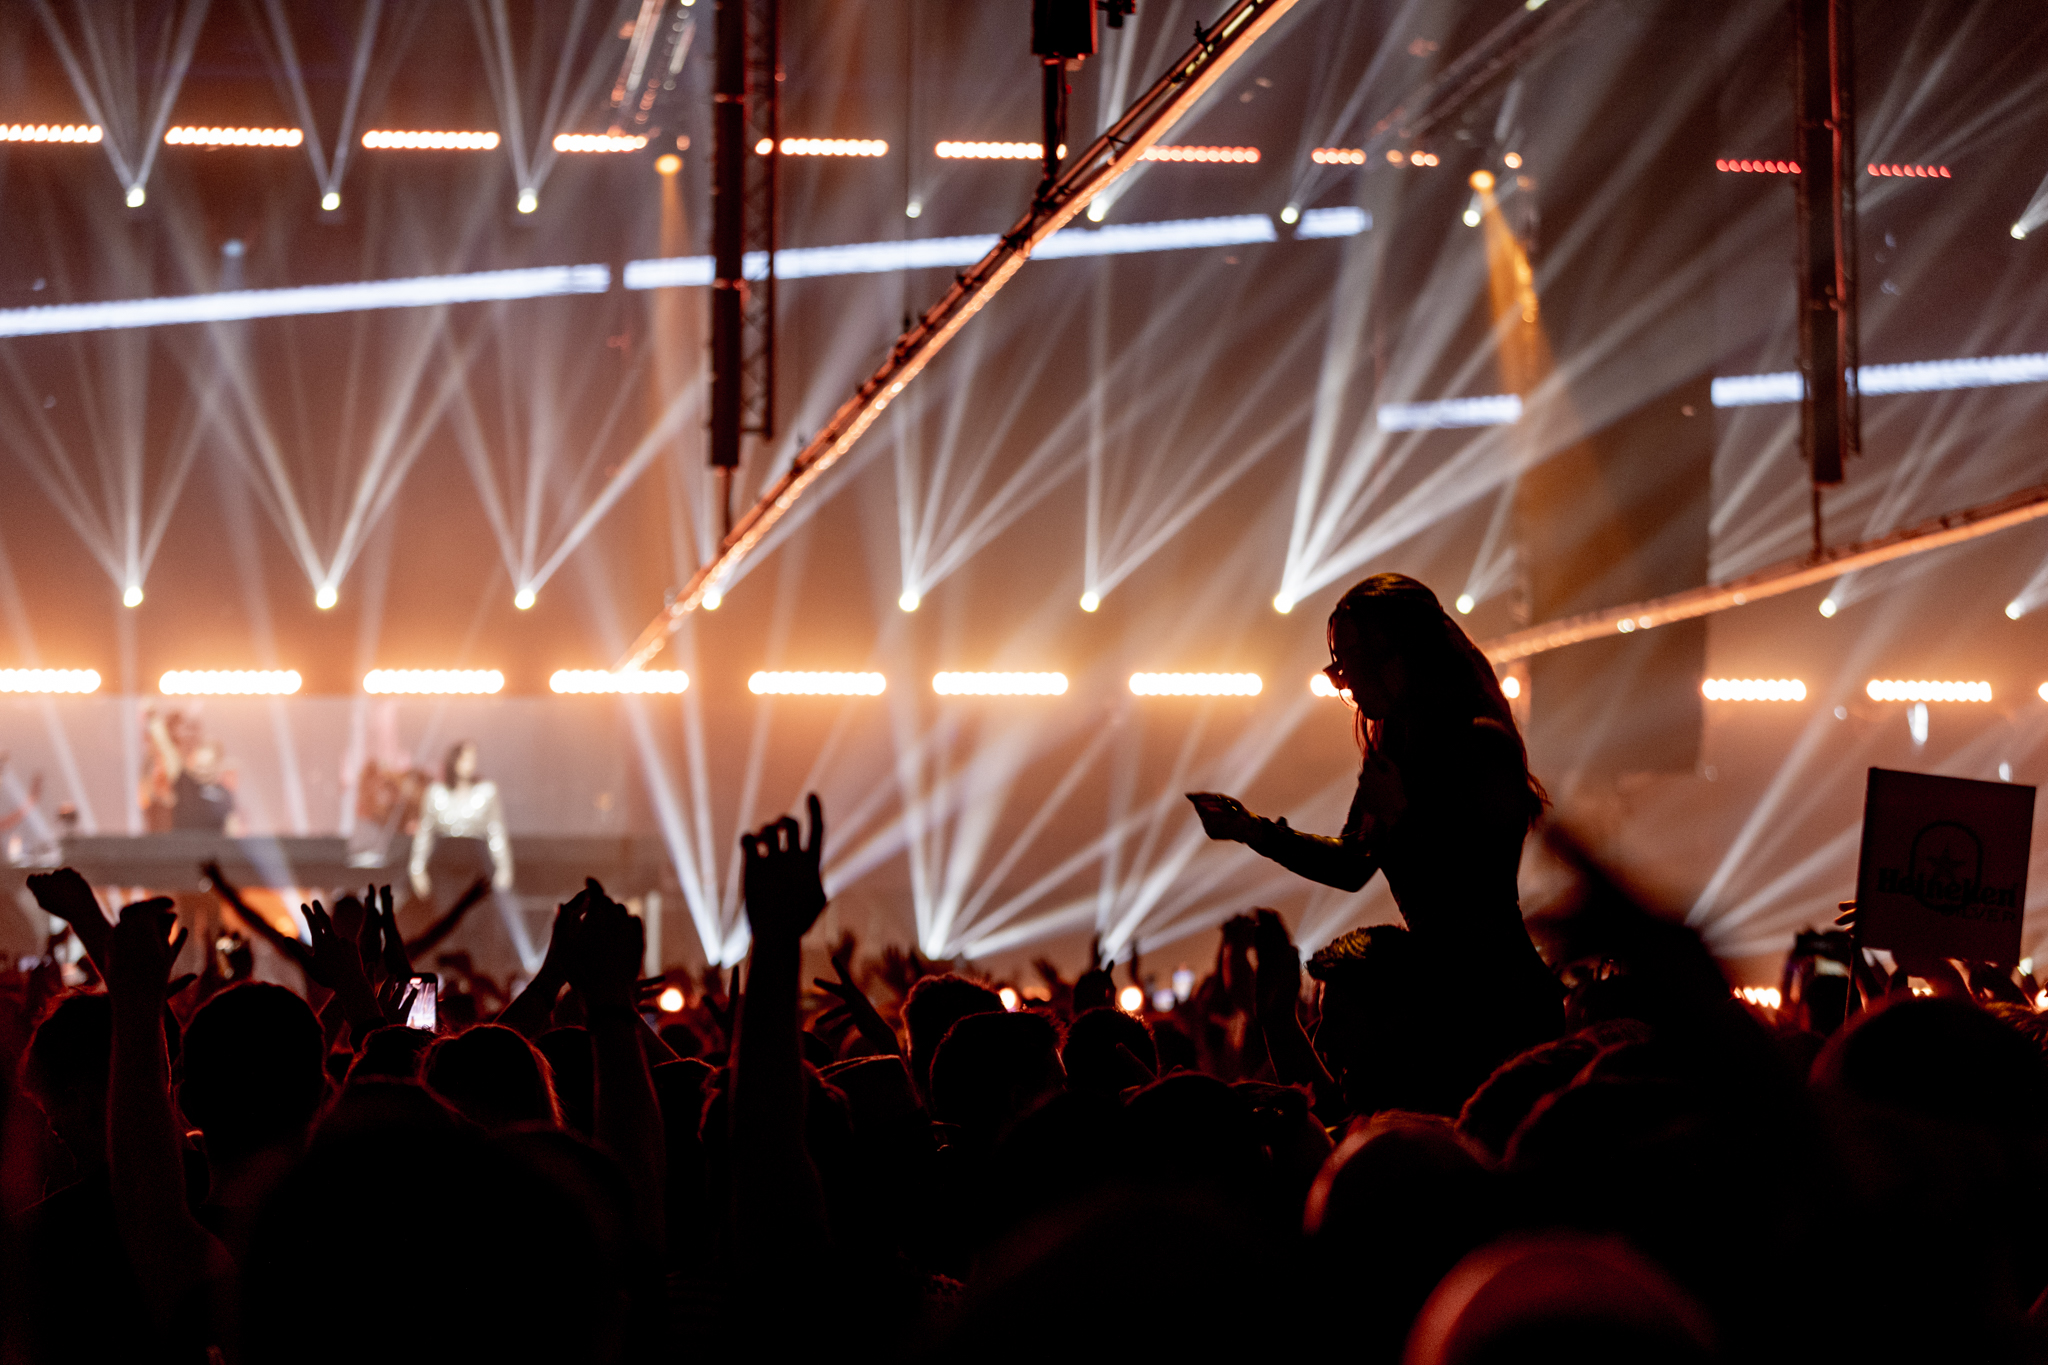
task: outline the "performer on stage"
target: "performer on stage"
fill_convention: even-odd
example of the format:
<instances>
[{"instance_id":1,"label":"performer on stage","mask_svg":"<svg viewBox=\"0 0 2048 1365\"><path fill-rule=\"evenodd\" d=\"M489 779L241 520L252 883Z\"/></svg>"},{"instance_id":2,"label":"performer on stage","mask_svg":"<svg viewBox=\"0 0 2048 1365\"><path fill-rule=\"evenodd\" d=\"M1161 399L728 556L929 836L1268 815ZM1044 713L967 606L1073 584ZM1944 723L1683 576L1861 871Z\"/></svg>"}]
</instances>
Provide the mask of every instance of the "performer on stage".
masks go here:
<instances>
[{"instance_id":1,"label":"performer on stage","mask_svg":"<svg viewBox=\"0 0 2048 1365\"><path fill-rule=\"evenodd\" d=\"M478 751L474 741L462 740L450 748L444 764L442 779L429 785L421 801L410 861L410 881L418 898L430 902L433 889L427 866L437 844L466 845L468 852L455 860L465 864L458 885L466 884L473 874L488 870L500 917L523 970L529 974L538 969L541 956L527 931L519 901L513 893L514 873L511 850L500 795L494 782L478 777Z\"/></svg>"},{"instance_id":2,"label":"performer on stage","mask_svg":"<svg viewBox=\"0 0 2048 1365\"><path fill-rule=\"evenodd\" d=\"M145 724L155 761L146 783L152 813L167 807L167 822L151 821L152 831L162 828L232 834L236 806L233 774L227 768L220 743L202 737L197 725L176 712L169 719L152 711L145 713ZM174 722L181 728L175 737L171 727Z\"/></svg>"},{"instance_id":3,"label":"performer on stage","mask_svg":"<svg viewBox=\"0 0 2048 1365\"><path fill-rule=\"evenodd\" d=\"M432 897L427 864L438 839L482 839L488 846L494 891L509 892L513 884L513 865L500 796L494 782L477 777L478 751L474 741L461 740L452 747L445 761L442 780L430 784L422 800L410 861L410 878L414 891L422 900Z\"/></svg>"}]
</instances>

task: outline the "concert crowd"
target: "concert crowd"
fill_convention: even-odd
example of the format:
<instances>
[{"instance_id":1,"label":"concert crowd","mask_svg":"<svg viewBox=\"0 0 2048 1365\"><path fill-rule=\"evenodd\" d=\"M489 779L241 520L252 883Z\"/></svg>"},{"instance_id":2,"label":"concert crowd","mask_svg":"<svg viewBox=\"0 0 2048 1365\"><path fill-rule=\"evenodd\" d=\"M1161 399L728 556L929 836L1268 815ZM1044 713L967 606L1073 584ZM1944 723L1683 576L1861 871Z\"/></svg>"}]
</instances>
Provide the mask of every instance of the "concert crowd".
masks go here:
<instances>
[{"instance_id":1,"label":"concert crowd","mask_svg":"<svg viewBox=\"0 0 2048 1365\"><path fill-rule=\"evenodd\" d=\"M511 1000L445 991L434 1029L415 1027L421 984L388 887L305 907L306 940L289 939L304 991L247 979L248 954L210 953L203 974L173 977L183 933L168 898L107 909L71 870L32 876L32 894L84 952L69 986L54 956L8 973L0 1014L0 1361L629 1361L766 1358L783 1351L940 1360L1329 1359L1437 1365L1516 1361L2036 1360L2048 1339L2048 1244L2031 1217L2048 1175L2048 1030L2031 977L1985 964L1901 961L1889 974L1838 931L1800 936L1775 1010L1740 1000L1690 928L1649 908L1556 833L1580 889L1532 941L1488 896L1514 898L1513 857L1543 807L1504 701L1457 626L1403 584L1367 580L1332 617L1332 679L1357 700L1365 768L1344 835L1316 840L1216 793L1193 796L1204 829L1332 886L1387 875L1405 923L1355 929L1303 958L1279 914L1254 907L1225 924L1212 970L1184 991L1131 994L1099 959L1070 979L1048 961L1023 988L909 952L804 943L826 905L820 805L743 837L746 970L694 980L680 1008L653 1002L674 980L642 980L642 923L594 881L558 911L541 966Z\"/></svg>"}]
</instances>

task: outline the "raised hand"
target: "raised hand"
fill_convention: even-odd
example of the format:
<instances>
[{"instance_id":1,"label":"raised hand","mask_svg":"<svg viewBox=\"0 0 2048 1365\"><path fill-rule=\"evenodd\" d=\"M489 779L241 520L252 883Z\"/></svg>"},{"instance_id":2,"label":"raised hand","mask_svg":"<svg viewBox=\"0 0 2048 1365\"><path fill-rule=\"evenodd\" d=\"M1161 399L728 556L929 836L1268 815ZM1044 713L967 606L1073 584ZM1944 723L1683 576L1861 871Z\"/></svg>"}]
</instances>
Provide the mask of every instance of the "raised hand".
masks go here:
<instances>
[{"instance_id":1,"label":"raised hand","mask_svg":"<svg viewBox=\"0 0 2048 1365\"><path fill-rule=\"evenodd\" d=\"M308 975L316 982L334 992L351 1023L371 1027L383 1020L383 1011L369 980L357 945L340 934L320 901L300 906L312 940L306 968Z\"/></svg>"},{"instance_id":2,"label":"raised hand","mask_svg":"<svg viewBox=\"0 0 2048 1365\"><path fill-rule=\"evenodd\" d=\"M380 888L371 888L381 893L366 904L372 908L374 925L381 935L383 968L387 978L393 980L405 980L413 973L405 943L396 924L392 889L389 883Z\"/></svg>"},{"instance_id":3,"label":"raised hand","mask_svg":"<svg viewBox=\"0 0 2048 1365\"><path fill-rule=\"evenodd\" d=\"M533 1040L548 1028L562 987L571 981L572 964L580 952L580 938L591 904L595 880L591 880L568 901L559 905L543 962L525 988L498 1014L497 1021ZM488 885L481 878L471 889L480 895L488 893Z\"/></svg>"},{"instance_id":4,"label":"raised hand","mask_svg":"<svg viewBox=\"0 0 2048 1365\"><path fill-rule=\"evenodd\" d=\"M838 981L814 978L814 985L837 1000L834 1010L842 1010L867 1043L885 1053L901 1055L901 1041L875 1008L863 989L856 983L851 972L851 960L855 945L854 936L846 934L830 958Z\"/></svg>"},{"instance_id":5,"label":"raised hand","mask_svg":"<svg viewBox=\"0 0 2048 1365\"><path fill-rule=\"evenodd\" d=\"M586 910L576 936L575 950L568 963L569 981L593 1012L603 1009L632 1011L645 947L644 925L620 904L610 898L595 879L585 879Z\"/></svg>"},{"instance_id":6,"label":"raised hand","mask_svg":"<svg viewBox=\"0 0 2048 1365\"><path fill-rule=\"evenodd\" d=\"M1112 974L1107 963L1102 959L1100 934L1091 939L1088 967L1079 976L1073 986L1072 1005L1074 1013L1079 1014L1090 1009L1108 1007L1114 1004L1116 993Z\"/></svg>"},{"instance_id":7,"label":"raised hand","mask_svg":"<svg viewBox=\"0 0 2048 1365\"><path fill-rule=\"evenodd\" d=\"M598 886L594 879L587 879L585 886L568 901L559 905L542 965L534 978L535 982L546 982L558 986L570 981L570 966L579 951L579 937L593 901L592 888Z\"/></svg>"},{"instance_id":8,"label":"raised hand","mask_svg":"<svg viewBox=\"0 0 2048 1365\"><path fill-rule=\"evenodd\" d=\"M177 926L174 902L168 897L156 897L123 907L119 923L110 930L104 975L110 995L122 999L152 998L159 1002L167 996L171 969L186 940L187 933Z\"/></svg>"},{"instance_id":9,"label":"raised hand","mask_svg":"<svg viewBox=\"0 0 2048 1365\"><path fill-rule=\"evenodd\" d=\"M1271 909L1256 908L1251 915L1234 917L1225 928L1227 937L1233 926L1240 939L1249 931L1250 944L1257 957L1251 985L1256 1016L1272 1066L1283 1084L1309 1086L1315 1095L1320 1112L1339 1113L1342 1103L1341 1093L1301 1025L1298 1010L1301 975L1300 956L1282 920Z\"/></svg>"},{"instance_id":10,"label":"raised hand","mask_svg":"<svg viewBox=\"0 0 2048 1365\"><path fill-rule=\"evenodd\" d=\"M1210 840L1247 843L1255 836L1260 826L1259 818L1235 798L1219 793L1195 792L1185 794L1193 805L1201 821L1205 833Z\"/></svg>"},{"instance_id":11,"label":"raised hand","mask_svg":"<svg viewBox=\"0 0 2048 1365\"><path fill-rule=\"evenodd\" d=\"M406 1023L410 1015L410 1010L420 991L420 986L410 980L409 975L389 978L378 993L378 1002L383 1018L387 1023L401 1025Z\"/></svg>"},{"instance_id":12,"label":"raised hand","mask_svg":"<svg viewBox=\"0 0 2048 1365\"><path fill-rule=\"evenodd\" d=\"M27 884L41 909L69 924L95 968L104 976L112 929L89 885L78 871L67 867L48 873L31 874L27 879Z\"/></svg>"},{"instance_id":13,"label":"raised hand","mask_svg":"<svg viewBox=\"0 0 2048 1365\"><path fill-rule=\"evenodd\" d=\"M743 835L745 909L755 941L780 947L797 945L816 921L827 903L820 872L824 832L821 804L815 794L806 797L812 832L807 843L801 840L798 822L787 815L754 833Z\"/></svg>"},{"instance_id":14,"label":"raised hand","mask_svg":"<svg viewBox=\"0 0 2048 1365\"><path fill-rule=\"evenodd\" d=\"M720 994L714 990L719 977L715 967L707 969L713 989L707 989L700 999L704 1008L720 1031L721 1046L729 1050L735 1033L735 1022L741 1002L741 965L735 962L731 967L730 985Z\"/></svg>"}]
</instances>

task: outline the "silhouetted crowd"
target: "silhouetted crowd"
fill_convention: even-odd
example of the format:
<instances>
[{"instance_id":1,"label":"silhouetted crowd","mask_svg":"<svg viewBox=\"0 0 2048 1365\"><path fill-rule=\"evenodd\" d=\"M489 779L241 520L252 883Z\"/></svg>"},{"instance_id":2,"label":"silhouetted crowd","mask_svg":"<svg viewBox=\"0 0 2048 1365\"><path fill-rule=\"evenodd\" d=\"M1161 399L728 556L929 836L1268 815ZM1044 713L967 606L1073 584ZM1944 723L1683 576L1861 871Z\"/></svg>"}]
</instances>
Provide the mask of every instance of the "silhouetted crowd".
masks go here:
<instances>
[{"instance_id":1,"label":"silhouetted crowd","mask_svg":"<svg viewBox=\"0 0 2048 1365\"><path fill-rule=\"evenodd\" d=\"M1213 971L1179 998L1123 1008L1114 968L1095 961L1070 982L1049 963L1022 993L895 950L861 961L849 939L828 951L834 974L806 983L802 942L824 907L816 803L808 841L788 819L746 837L747 974L707 974L681 1010L653 1008L639 921L594 883L558 912L544 965L490 1021L406 1027L417 985L387 892L306 907L305 992L242 979L247 962L173 979L181 938L168 900L127 905L113 924L72 871L32 878L37 901L78 935L86 983L65 988L54 956L6 977L0 1161L0 1361L629 1361L758 1358L793 1350L955 1360L1311 1359L1406 1362L2034 1359L2043 1353L2048 1243L2032 1226L2048 1176L2048 1036L2030 979L1982 966L1885 975L1826 936L1803 936L1777 1011L1744 1004L1689 929L1645 910L1587 863L1573 907L1545 928L1563 1032L1533 1047L1489 1034L1489 970L1387 925L1352 931L1302 961L1280 917L1263 909L1226 924Z\"/></svg>"}]
</instances>

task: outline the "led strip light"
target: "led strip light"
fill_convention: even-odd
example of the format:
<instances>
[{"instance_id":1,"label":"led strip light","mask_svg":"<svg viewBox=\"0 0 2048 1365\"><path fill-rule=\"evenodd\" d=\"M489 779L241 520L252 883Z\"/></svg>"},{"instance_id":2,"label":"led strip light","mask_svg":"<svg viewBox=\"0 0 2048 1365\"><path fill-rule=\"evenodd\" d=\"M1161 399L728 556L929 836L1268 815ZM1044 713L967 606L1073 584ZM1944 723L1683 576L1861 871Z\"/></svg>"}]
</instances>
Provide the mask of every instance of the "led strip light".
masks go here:
<instances>
[{"instance_id":1,"label":"led strip light","mask_svg":"<svg viewBox=\"0 0 2048 1365\"><path fill-rule=\"evenodd\" d=\"M101 683L101 677L95 670L49 669L0 669L0 693L23 694L87 694L97 691Z\"/></svg>"}]
</instances>

